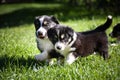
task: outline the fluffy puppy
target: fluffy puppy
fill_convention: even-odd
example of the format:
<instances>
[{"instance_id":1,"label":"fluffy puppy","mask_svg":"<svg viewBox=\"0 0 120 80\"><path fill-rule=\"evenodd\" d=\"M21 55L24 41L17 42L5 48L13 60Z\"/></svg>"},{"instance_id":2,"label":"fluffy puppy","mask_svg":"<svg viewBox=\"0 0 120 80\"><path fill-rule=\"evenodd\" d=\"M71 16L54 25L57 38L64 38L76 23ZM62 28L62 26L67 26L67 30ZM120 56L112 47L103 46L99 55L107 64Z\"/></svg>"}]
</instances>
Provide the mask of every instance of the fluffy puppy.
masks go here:
<instances>
[{"instance_id":1,"label":"fluffy puppy","mask_svg":"<svg viewBox=\"0 0 120 80\"><path fill-rule=\"evenodd\" d=\"M107 28L109 28L112 22L112 16L108 16L107 21L103 24L99 26L95 29L90 31L82 32L75 32L72 28L61 25L56 25L55 27L48 30L48 37L53 44L55 48L55 50L65 57L66 61L66 63L71 64L75 61L78 56L83 57L87 56L95 52L97 52L102 56L103 56L104 59L107 59L109 55L108 54L108 40L107 36L105 32Z\"/></svg>"},{"instance_id":2,"label":"fluffy puppy","mask_svg":"<svg viewBox=\"0 0 120 80\"><path fill-rule=\"evenodd\" d=\"M110 34L111 37L113 38L117 38L117 39L120 43L120 23L119 23L115 25L111 33Z\"/></svg>"},{"instance_id":3,"label":"fluffy puppy","mask_svg":"<svg viewBox=\"0 0 120 80\"><path fill-rule=\"evenodd\" d=\"M52 16L42 15L44 16L37 16L34 21L35 28L36 32L35 31L36 36L36 40L38 49L42 52L41 53L35 56L35 59L40 61L44 61L45 60L49 62L51 59L52 58L60 56L60 54L59 53L55 51L54 47L50 40L48 39L47 32L49 29L55 27L58 23L59 25L59 23L56 17Z\"/></svg>"}]
</instances>

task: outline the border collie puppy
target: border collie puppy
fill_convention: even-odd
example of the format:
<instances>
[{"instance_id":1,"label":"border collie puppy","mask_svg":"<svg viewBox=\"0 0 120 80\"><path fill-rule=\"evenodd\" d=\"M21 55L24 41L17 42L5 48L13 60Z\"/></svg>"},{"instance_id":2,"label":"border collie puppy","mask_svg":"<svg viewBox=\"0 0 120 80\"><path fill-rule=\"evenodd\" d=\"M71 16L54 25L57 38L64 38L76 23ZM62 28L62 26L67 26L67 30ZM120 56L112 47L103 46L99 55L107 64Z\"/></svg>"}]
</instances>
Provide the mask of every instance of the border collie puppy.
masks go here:
<instances>
[{"instance_id":1,"label":"border collie puppy","mask_svg":"<svg viewBox=\"0 0 120 80\"><path fill-rule=\"evenodd\" d=\"M47 32L50 28L55 27L56 27L57 24L59 24L58 20L54 16L50 16L44 15L42 16L37 16L34 21L34 23L36 31L35 34L36 32L36 40L38 49L42 52L41 53L35 56L35 59L40 61L44 61L45 60L49 62L51 58L57 57L61 55L59 53L55 51L54 47L50 40L48 39Z\"/></svg>"},{"instance_id":2,"label":"border collie puppy","mask_svg":"<svg viewBox=\"0 0 120 80\"><path fill-rule=\"evenodd\" d=\"M115 25L112 32L111 31L110 35L112 38L117 38L117 39L120 43L120 23L119 23Z\"/></svg>"},{"instance_id":3,"label":"border collie puppy","mask_svg":"<svg viewBox=\"0 0 120 80\"><path fill-rule=\"evenodd\" d=\"M109 28L112 22L112 16L108 16L107 21L103 24L99 26L95 29L90 31L82 32L75 32L72 28L61 25L56 25L55 27L48 30L48 37L53 44L55 48L55 50L59 52L59 53L65 57L66 61L67 64L71 64L75 61L78 56L83 57L87 56L95 52L99 52L100 55L103 56L104 60L108 58L109 57L108 52L108 40L107 36L105 32L107 28Z\"/></svg>"}]
</instances>

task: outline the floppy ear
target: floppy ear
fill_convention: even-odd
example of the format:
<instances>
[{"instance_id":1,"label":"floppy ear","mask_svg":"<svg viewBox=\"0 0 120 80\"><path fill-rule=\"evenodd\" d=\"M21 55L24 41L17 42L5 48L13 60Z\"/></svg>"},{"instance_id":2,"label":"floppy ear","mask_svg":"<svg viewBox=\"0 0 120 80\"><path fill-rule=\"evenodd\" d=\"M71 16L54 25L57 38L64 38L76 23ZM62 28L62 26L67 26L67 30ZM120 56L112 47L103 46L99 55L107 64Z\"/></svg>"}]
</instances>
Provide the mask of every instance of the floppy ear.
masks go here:
<instances>
[{"instance_id":1,"label":"floppy ear","mask_svg":"<svg viewBox=\"0 0 120 80\"><path fill-rule=\"evenodd\" d=\"M35 19L38 19L42 16L35 16Z\"/></svg>"},{"instance_id":2,"label":"floppy ear","mask_svg":"<svg viewBox=\"0 0 120 80\"><path fill-rule=\"evenodd\" d=\"M53 20L56 24L60 24L59 23L58 19L54 16L51 16L52 22Z\"/></svg>"},{"instance_id":3,"label":"floppy ear","mask_svg":"<svg viewBox=\"0 0 120 80\"><path fill-rule=\"evenodd\" d=\"M34 20L34 24L37 24L38 23L38 19L42 16L36 16Z\"/></svg>"},{"instance_id":4,"label":"floppy ear","mask_svg":"<svg viewBox=\"0 0 120 80\"><path fill-rule=\"evenodd\" d=\"M50 28L47 32L48 38L51 39L56 32L55 28Z\"/></svg>"},{"instance_id":5,"label":"floppy ear","mask_svg":"<svg viewBox=\"0 0 120 80\"><path fill-rule=\"evenodd\" d=\"M34 21L34 25L36 28L37 29L40 25L40 23L38 19L40 18L40 16L36 16L38 17L35 17Z\"/></svg>"},{"instance_id":6,"label":"floppy ear","mask_svg":"<svg viewBox=\"0 0 120 80\"><path fill-rule=\"evenodd\" d=\"M74 32L72 28L68 27L66 27L66 32L71 36L75 35L74 34Z\"/></svg>"}]
</instances>

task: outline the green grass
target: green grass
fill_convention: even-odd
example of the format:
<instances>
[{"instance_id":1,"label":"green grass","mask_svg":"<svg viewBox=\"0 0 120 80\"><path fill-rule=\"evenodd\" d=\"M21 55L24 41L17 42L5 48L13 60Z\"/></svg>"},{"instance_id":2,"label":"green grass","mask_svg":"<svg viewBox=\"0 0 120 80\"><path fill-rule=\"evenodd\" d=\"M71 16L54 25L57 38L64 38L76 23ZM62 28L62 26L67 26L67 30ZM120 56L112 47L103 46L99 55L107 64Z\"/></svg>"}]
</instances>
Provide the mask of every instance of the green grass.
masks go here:
<instances>
[{"instance_id":1,"label":"green grass","mask_svg":"<svg viewBox=\"0 0 120 80\"><path fill-rule=\"evenodd\" d=\"M102 12L102 14L98 14L99 11L97 11L93 14L89 15L93 11L88 11L82 10L82 13L78 12L77 14L76 12L82 9L80 8L71 9L67 7L67 8L64 9L61 4L48 4L48 6L45 5L47 4L40 4L33 3L29 4L8 4L0 5L0 16L0 80L120 80L120 45L116 46L110 46L109 44L109 53L111 56L110 60L104 61L103 58L98 55L92 55L84 58L80 58L71 65L59 65L55 64L51 66L47 65L43 62L38 62L34 60L34 55L38 54L39 52L36 46L35 37L35 31L33 23L34 17L37 15L47 14L48 15L54 15L58 17L61 23L62 24L70 26L76 31L84 31L92 29L94 29L96 26L105 22L107 13ZM113 22L112 26L116 24L116 23L120 21L120 16L113 16ZM107 30L107 35L112 29L112 27ZM110 42L114 40L109 37ZM69 11L68 15L67 16L66 12ZM62 9L66 10L68 11L63 11Z\"/></svg>"}]
</instances>

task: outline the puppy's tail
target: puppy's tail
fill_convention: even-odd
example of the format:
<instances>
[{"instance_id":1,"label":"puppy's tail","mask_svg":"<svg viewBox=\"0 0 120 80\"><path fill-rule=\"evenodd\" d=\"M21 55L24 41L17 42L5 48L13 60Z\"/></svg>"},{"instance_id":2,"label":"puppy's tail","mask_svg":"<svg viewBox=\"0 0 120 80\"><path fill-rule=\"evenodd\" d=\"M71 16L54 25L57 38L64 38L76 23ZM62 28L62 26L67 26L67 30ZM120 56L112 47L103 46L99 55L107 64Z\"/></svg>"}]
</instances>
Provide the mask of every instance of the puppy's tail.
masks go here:
<instances>
[{"instance_id":1,"label":"puppy's tail","mask_svg":"<svg viewBox=\"0 0 120 80\"><path fill-rule=\"evenodd\" d=\"M112 23L112 16L110 15L108 15L106 22L95 29L97 31L104 31L109 28Z\"/></svg>"}]
</instances>

